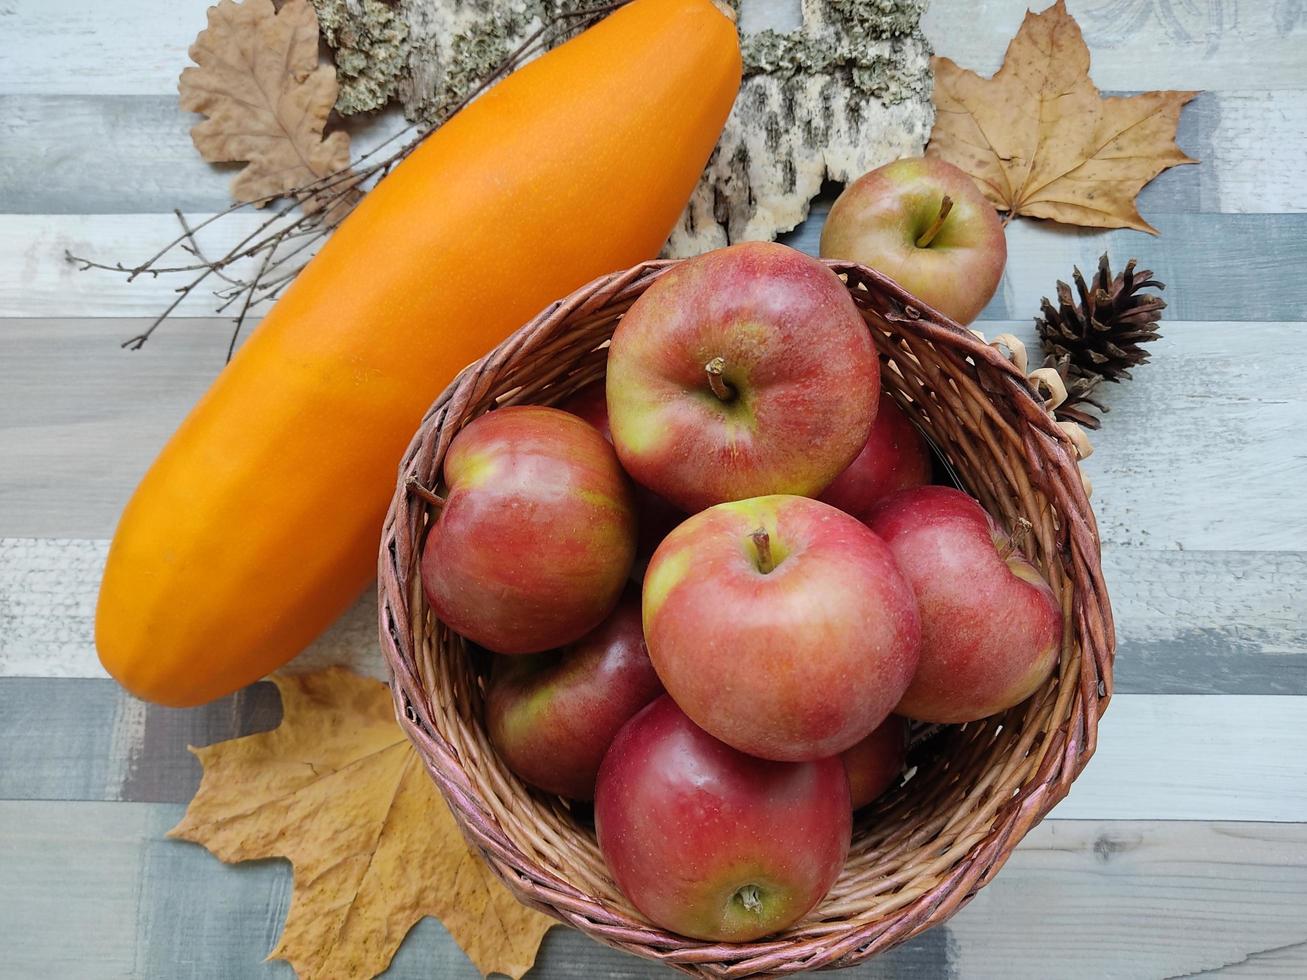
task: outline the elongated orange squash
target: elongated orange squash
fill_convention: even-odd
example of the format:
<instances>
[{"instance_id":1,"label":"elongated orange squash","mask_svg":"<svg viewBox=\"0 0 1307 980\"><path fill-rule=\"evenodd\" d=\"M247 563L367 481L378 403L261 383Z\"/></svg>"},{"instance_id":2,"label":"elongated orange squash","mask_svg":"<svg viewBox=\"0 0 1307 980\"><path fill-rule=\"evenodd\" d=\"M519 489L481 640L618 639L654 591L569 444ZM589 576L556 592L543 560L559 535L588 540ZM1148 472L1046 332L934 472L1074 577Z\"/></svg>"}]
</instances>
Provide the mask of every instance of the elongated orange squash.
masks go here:
<instances>
[{"instance_id":1,"label":"elongated orange squash","mask_svg":"<svg viewBox=\"0 0 1307 980\"><path fill-rule=\"evenodd\" d=\"M668 235L710 154L738 89L741 67L735 28L709 0L635 0L594 27L516 72L445 124L363 200L284 295L168 443L130 500L110 548L96 616L96 645L105 668L136 696L174 706L196 705L239 689L286 662L338 616L374 576L380 529L401 454L425 409L456 373L553 300L596 276L654 256Z\"/></svg>"}]
</instances>

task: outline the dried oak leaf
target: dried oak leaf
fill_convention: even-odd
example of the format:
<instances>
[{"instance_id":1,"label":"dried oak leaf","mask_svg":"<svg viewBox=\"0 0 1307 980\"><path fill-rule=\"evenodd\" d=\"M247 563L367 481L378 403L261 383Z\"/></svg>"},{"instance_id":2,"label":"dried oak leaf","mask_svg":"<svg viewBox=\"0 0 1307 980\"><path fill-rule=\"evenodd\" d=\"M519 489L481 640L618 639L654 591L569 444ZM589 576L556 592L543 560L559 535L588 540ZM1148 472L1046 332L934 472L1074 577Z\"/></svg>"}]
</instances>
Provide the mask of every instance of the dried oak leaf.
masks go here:
<instances>
[{"instance_id":1,"label":"dried oak leaf","mask_svg":"<svg viewBox=\"0 0 1307 980\"><path fill-rule=\"evenodd\" d=\"M1006 52L1002 68L987 80L943 57L934 58L936 119L927 152L968 171L998 210L1079 225L1108 228L1126 227L1158 234L1138 213L1134 199L1143 186L1168 167L1199 162L1185 155L1174 142L1181 107L1199 93L1190 91L1158 91L1133 96L1103 98L1089 78L1090 55L1078 26L1061 1L1039 14L1029 12Z\"/></svg>"},{"instance_id":2,"label":"dried oak leaf","mask_svg":"<svg viewBox=\"0 0 1307 980\"><path fill-rule=\"evenodd\" d=\"M385 970L407 932L424 915L436 915L484 976L494 971L518 978L531 967L544 934L556 921L518 903L465 841L414 749L396 723L387 686L338 667L313 673L273 677L283 701L283 721L277 729L193 750L204 768L201 784L184 817L169 835L201 844L226 863L282 856L294 865L294 892L282 936L269 957L289 961L301 979L373 977Z\"/></svg>"},{"instance_id":3,"label":"dried oak leaf","mask_svg":"<svg viewBox=\"0 0 1307 980\"><path fill-rule=\"evenodd\" d=\"M263 206L270 200L346 170L349 164L349 135L341 130L324 137L323 130L338 94L335 70L329 65L319 65L319 33L315 9L305 0L287 0L278 13L270 0L223 0L207 11L208 27L199 34L188 53L197 66L184 69L178 85L182 108L209 117L191 129L192 142L208 162L247 162L231 185L234 199ZM331 194L325 188L319 196L300 196L307 210L316 210Z\"/></svg>"}]
</instances>

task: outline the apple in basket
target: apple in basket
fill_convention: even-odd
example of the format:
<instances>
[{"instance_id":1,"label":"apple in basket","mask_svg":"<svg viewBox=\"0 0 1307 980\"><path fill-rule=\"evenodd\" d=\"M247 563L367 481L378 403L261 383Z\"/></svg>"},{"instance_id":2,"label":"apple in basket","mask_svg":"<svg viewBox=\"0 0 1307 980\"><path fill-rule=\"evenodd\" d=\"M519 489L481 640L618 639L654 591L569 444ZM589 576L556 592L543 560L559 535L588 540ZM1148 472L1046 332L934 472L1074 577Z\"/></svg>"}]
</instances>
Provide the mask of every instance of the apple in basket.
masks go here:
<instances>
[{"instance_id":1,"label":"apple in basket","mask_svg":"<svg viewBox=\"0 0 1307 980\"><path fill-rule=\"evenodd\" d=\"M888 275L914 295L961 324L972 323L995 293L1006 262L1007 250L1003 228L995 210L970 176L947 162L931 157L901 159L874 170L849 185L832 206L821 236L820 252L823 257L853 260Z\"/></svg>"},{"instance_id":2,"label":"apple in basket","mask_svg":"<svg viewBox=\"0 0 1307 980\"><path fill-rule=\"evenodd\" d=\"M486 725L494 746L510 768L525 781L545 791L577 799L592 799L600 762L616 734L632 716L664 692L644 647L639 594L632 586L609 617L595 630L563 649L536 654L496 657L485 692Z\"/></svg>"},{"instance_id":3,"label":"apple in basket","mask_svg":"<svg viewBox=\"0 0 1307 980\"><path fill-rule=\"evenodd\" d=\"M870 526L885 540L916 595L922 630L920 664L897 710L907 717L930 722L959 723L987 717L1026 699L1048 679L1056 664L1062 637L1062 614L1054 593L1033 564L1027 560L975 499L954 488L930 486L901 491L883 500L872 512Z\"/></svg>"},{"instance_id":4,"label":"apple in basket","mask_svg":"<svg viewBox=\"0 0 1307 980\"><path fill-rule=\"evenodd\" d=\"M596 785L595 820L599 846L618 887L647 918L670 931L705 940L743 942L779 931L796 922L819 902L838 877L850 845L851 813L847 778L838 757L795 763L762 760L739 752L698 728L666 695L643 709L621 730L604 759Z\"/></svg>"},{"instance_id":5,"label":"apple in basket","mask_svg":"<svg viewBox=\"0 0 1307 980\"><path fill-rule=\"evenodd\" d=\"M819 261L780 244L752 242L717 250L678 264L650 286L623 317L614 333L608 357L607 398L614 446L626 470L637 481L688 513L722 502L776 493L816 496L845 468L866 443L875 416L880 367L869 331L842 281Z\"/></svg>"},{"instance_id":6,"label":"apple in basket","mask_svg":"<svg viewBox=\"0 0 1307 980\"><path fill-rule=\"evenodd\" d=\"M638 540L633 575L637 580L641 578L654 551L663 538L686 517L684 513L642 485L635 483L634 496L638 520ZM573 413L593 425L612 444L604 382L600 380L581 388L556 406L560 409Z\"/></svg>"},{"instance_id":7,"label":"apple in basket","mask_svg":"<svg viewBox=\"0 0 1307 980\"><path fill-rule=\"evenodd\" d=\"M739 750L767 759L794 761L837 755L876 728L898 703L916 668L920 633L913 593L885 544L860 521L826 504L805 497L777 495L716 505L689 518L666 538L654 555L645 578L643 596L645 634L651 659L666 689L689 717L711 734Z\"/></svg>"},{"instance_id":8,"label":"apple in basket","mask_svg":"<svg viewBox=\"0 0 1307 980\"><path fill-rule=\"evenodd\" d=\"M932 463L930 451L921 435L889 393L882 392L870 437L858 455L836 478L818 498L865 522L871 509L877 501L895 491L929 483L932 475Z\"/></svg>"},{"instance_id":9,"label":"apple in basket","mask_svg":"<svg viewBox=\"0 0 1307 980\"><path fill-rule=\"evenodd\" d=\"M470 422L452 441L443 464L447 494L428 535L421 562L422 583L432 609L448 627L494 652L510 654L539 652L565 645L592 630L611 613L625 586L635 552L636 522L631 487L610 445L588 424L566 412L540 406L515 406L496 409Z\"/></svg>"},{"instance_id":10,"label":"apple in basket","mask_svg":"<svg viewBox=\"0 0 1307 980\"><path fill-rule=\"evenodd\" d=\"M848 778L852 808L856 810L872 802L895 783L903 771L907 747L908 729L907 720L898 715L892 715L869 735L841 754Z\"/></svg>"}]
</instances>

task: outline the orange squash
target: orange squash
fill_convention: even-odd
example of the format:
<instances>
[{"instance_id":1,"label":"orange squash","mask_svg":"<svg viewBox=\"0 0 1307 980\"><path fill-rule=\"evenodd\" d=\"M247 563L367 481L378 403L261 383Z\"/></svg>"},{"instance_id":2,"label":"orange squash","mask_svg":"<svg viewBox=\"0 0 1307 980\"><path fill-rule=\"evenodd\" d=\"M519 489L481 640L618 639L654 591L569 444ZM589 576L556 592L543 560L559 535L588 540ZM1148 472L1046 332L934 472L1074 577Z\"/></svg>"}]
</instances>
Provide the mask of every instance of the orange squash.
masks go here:
<instances>
[{"instance_id":1,"label":"orange squash","mask_svg":"<svg viewBox=\"0 0 1307 980\"><path fill-rule=\"evenodd\" d=\"M96 643L102 663L132 694L175 707L201 704L251 683L289 660L338 616L374 576L381 521L393 491L399 459L426 407L464 365L482 355L549 302L597 276L654 256L668 236L709 156L737 92L741 68L736 29L709 0L635 0L592 28L514 73L441 127L364 199L287 291L167 444L125 509L108 555L96 617Z\"/></svg>"}]
</instances>

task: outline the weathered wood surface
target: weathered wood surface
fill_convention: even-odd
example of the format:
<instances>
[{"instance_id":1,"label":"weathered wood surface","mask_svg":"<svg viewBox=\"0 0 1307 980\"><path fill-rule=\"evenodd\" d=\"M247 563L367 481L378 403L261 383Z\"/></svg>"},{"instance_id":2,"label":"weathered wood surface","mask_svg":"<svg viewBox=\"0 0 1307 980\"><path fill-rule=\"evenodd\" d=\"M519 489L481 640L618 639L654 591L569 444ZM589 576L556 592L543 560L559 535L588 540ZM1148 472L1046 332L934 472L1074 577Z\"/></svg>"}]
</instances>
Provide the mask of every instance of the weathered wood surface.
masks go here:
<instances>
[{"instance_id":1,"label":"weathered wood surface","mask_svg":"<svg viewBox=\"0 0 1307 980\"><path fill-rule=\"evenodd\" d=\"M1307 323L1262 323L1166 321L1151 362L1138 369L1134 381L1102 389L1110 410L1094 440L1097 451L1084 465L1095 485L1100 527L1107 548L1307 552L1307 495L1299 491L1307 471L1307 394L1299 381L1307 372ZM0 319L0 416L6 423L0 430L0 537L109 538L122 506L157 450L222 366L229 327L219 320L180 320L169 325L140 352L122 353L117 345L143 325L114 319ZM1033 356L1038 349L1032 322L983 322L990 336L1008 330L1025 339ZM1307 302L1307 278L1298 275L1298 286ZM1229 280L1217 279L1214 292Z\"/></svg>"},{"instance_id":2,"label":"weathered wood surface","mask_svg":"<svg viewBox=\"0 0 1307 980\"><path fill-rule=\"evenodd\" d=\"M1189 88L1215 91L1249 89L1297 90L1307 88L1307 60L1301 56L1307 31L1307 16L1298 0L1223 0L1201 4L1184 0L1134 0L1124 5L1106 0L1069 0L1067 9L1081 21L1093 56L1092 77L1101 89ZM118 94L159 95L173 92L190 43L203 25L208 0L120 0L113 4L94 4L79 0L7 0L0 11L6 37L6 58L0 66L0 91L18 94ZM922 24L936 51L985 74L996 70L1026 8L1048 6L1041 0L932 0ZM777 8L745 22L763 26L794 24L799 0L746 0L746 4Z\"/></svg>"},{"instance_id":3,"label":"weathered wood surface","mask_svg":"<svg viewBox=\"0 0 1307 980\"><path fill-rule=\"evenodd\" d=\"M1307 590L1307 551L1226 551L1160 550L1120 547L1107 551L1103 566L1113 597L1118 629L1117 691L1128 694L1307 694L1307 609L1300 598ZM91 641L95 599L108 541L96 539L0 538L0 677L104 677ZM298 671L338 661L382 679L385 675L375 640L376 601L371 589L290 666Z\"/></svg>"},{"instance_id":4,"label":"weathered wood surface","mask_svg":"<svg viewBox=\"0 0 1307 980\"><path fill-rule=\"evenodd\" d=\"M1067 0L1091 43L1094 81L1103 89L1207 88L1182 116L1179 143L1204 163L1164 173L1140 198L1163 236L1081 231L1021 220L1009 227L1010 269L981 327L1033 339L1029 318L1055 281L1109 249L1117 262L1135 254L1168 284L1169 316L1153 360L1129 385L1107 391L1111 407L1086 468L1092 477L1119 629L1118 689L1096 758L1068 801L1024 842L1001 875L950 923L847 975L860 978L1303 976L1307 974L1307 559L1307 455L1303 341L1307 326L1307 99L1307 6L1298 1ZM136 478L221 365L229 326L218 318L179 320L136 355L116 348L172 297L166 280L125 285L111 275L76 274L60 261L65 246L108 260L142 258L174 233L173 206L203 215L223 206L231 170L201 165L188 148L189 117L173 110L177 74L210 0L0 0L0 467L0 849L0 977L290 977L284 964L264 964L289 902L289 877L279 861L224 868L199 848L162 839L199 777L186 747L273 726L280 710L266 683L196 711L178 712L133 702L101 674L90 639L96 586L112 525ZM933 0L925 25L936 50L984 73L997 68L1026 0ZM560 929L546 939L534 977L659 978L667 973ZM407 939L390 977L474 977L471 967L437 922L426 920ZM341 659L377 671L374 600L368 595L298 665ZM752 0L745 26L787 26L797 16L798 0ZM352 123L359 148L383 138L399 124L394 115ZM828 197L788 241L813 252ZM239 218L204 241L216 245L253 219ZM200 298L185 313L207 316L212 297Z\"/></svg>"},{"instance_id":5,"label":"weathered wood surface","mask_svg":"<svg viewBox=\"0 0 1307 980\"><path fill-rule=\"evenodd\" d=\"M1190 976L1246 965L1250 977L1300 977L1307 969L1307 923L1300 904L1307 885L1307 829L1297 824L1051 821L1035 829L995 881L955 918L887 955L840 975L851 980L1088 977L1150 978ZM285 964L260 962L275 941L289 901L289 869L277 860L223 867L199 847L162 838L181 813L180 804L0 802L0 916L18 943L7 943L4 976L92 979L122 978L292 977ZM670 978L677 975L593 943L568 930L555 929L547 936L532 978ZM406 938L386 976L396 978L468 978L478 975L436 921L427 919Z\"/></svg>"},{"instance_id":6,"label":"weathered wood surface","mask_svg":"<svg viewBox=\"0 0 1307 980\"><path fill-rule=\"evenodd\" d=\"M175 208L197 213L216 212L231 203L227 188L234 170L213 168L197 157L188 130L199 118L178 111L176 95L0 95L0 212L29 214L166 213ZM1203 165L1167 171L1144 189L1138 201L1144 215L1204 212L1245 213L1300 213L1307 209L1298 185L1301 161L1297 150L1307 139L1307 103L1294 91L1203 92L1182 114L1176 141ZM354 155L363 154L407 125L396 110L373 117L352 117L348 123Z\"/></svg>"},{"instance_id":7,"label":"weathered wood surface","mask_svg":"<svg viewBox=\"0 0 1307 980\"><path fill-rule=\"evenodd\" d=\"M1040 298L1051 293L1056 280L1069 278L1073 264L1091 268L1105 250L1120 262L1133 256L1167 283L1170 319L1209 321L1307 321L1307 283L1298 271L1307 265L1307 214L1183 214L1156 216L1164 233L1158 239L1133 231L1102 232L1018 219L1008 227L1009 262L997 294L982 314L981 320L1024 320L1038 312ZM99 271L83 272L63 260L66 251L100 261L136 264L179 234L177 219L169 214L9 215L0 215L0 317L154 317L170 303L184 280L166 276L127 283L121 275ZM262 215L242 211L198 233L204 251L219 255L262 223ZM830 201L818 201L813 218L784 240L815 254L821 225ZM212 316L216 304L208 288L193 293L178 310L184 316ZM202 221L207 215L187 215L191 222Z\"/></svg>"},{"instance_id":8,"label":"weathered wood surface","mask_svg":"<svg viewBox=\"0 0 1307 980\"><path fill-rule=\"evenodd\" d=\"M1307 821L1307 698L1266 696L1119 695L1112 703L1095 759L1053 814L1057 819L1248 820L1291 823ZM186 712L142 704L122 694L108 679L60 680L22 678L0 684L1 799L152 802L185 802L198 784L198 767L185 751L187 744L204 744L274 726L280 715L275 693L261 684L201 709Z\"/></svg>"},{"instance_id":9,"label":"weathered wood surface","mask_svg":"<svg viewBox=\"0 0 1307 980\"><path fill-rule=\"evenodd\" d=\"M175 208L188 212L215 212L231 204L230 183L240 168L235 165L216 167L199 158L188 132L203 117L179 111L176 93L153 95L11 95L0 92L0 213L168 213ZM410 127L397 110L347 119L341 127L351 133L351 153L356 159Z\"/></svg>"}]
</instances>

